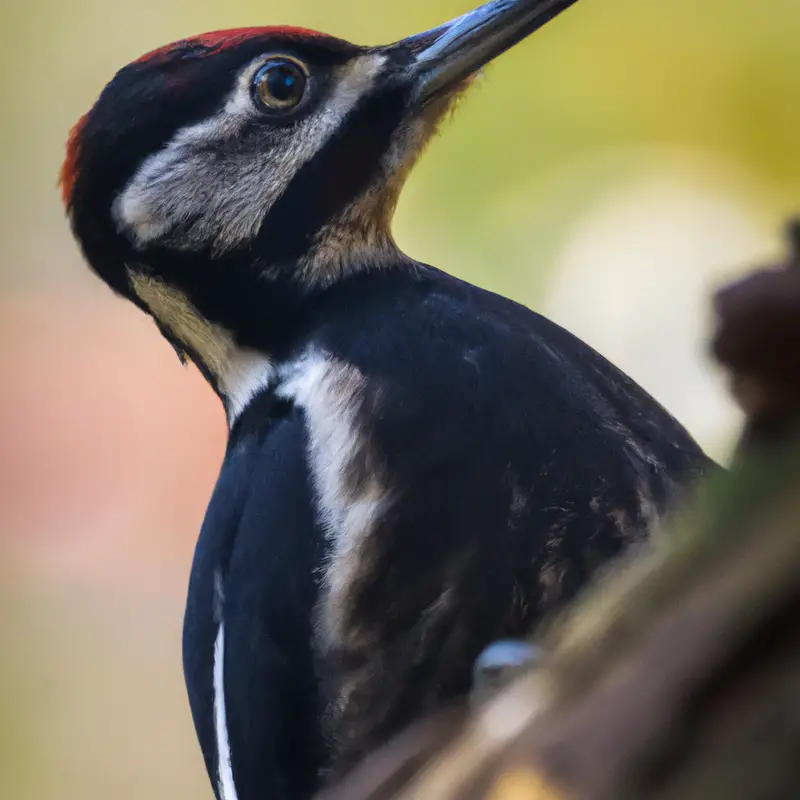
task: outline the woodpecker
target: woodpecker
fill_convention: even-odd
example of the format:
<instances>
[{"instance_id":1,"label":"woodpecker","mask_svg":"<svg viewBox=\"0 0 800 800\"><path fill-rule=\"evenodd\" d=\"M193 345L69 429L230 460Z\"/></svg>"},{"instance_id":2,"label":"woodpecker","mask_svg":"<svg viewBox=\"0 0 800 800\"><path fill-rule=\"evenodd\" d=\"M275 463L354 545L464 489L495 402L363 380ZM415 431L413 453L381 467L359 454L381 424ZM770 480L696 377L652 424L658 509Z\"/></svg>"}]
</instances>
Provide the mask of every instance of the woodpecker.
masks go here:
<instances>
[{"instance_id":1,"label":"woodpecker","mask_svg":"<svg viewBox=\"0 0 800 800\"><path fill-rule=\"evenodd\" d=\"M579 591L596 569L646 533L713 465L680 424L640 387L581 340L527 308L413 259L400 250L391 233L392 214L409 171L453 105L485 65L573 4L574 0L496 0L439 27L388 46L364 47L300 28L260 27L196 35L151 52L120 70L71 133L60 180L71 227L89 265L111 288L147 313L181 357L195 363L225 406L229 443L196 548L188 590L183 639L185 679L196 730L217 800L306 799L413 720L471 694L473 664L492 641L520 638Z\"/></svg>"}]
</instances>

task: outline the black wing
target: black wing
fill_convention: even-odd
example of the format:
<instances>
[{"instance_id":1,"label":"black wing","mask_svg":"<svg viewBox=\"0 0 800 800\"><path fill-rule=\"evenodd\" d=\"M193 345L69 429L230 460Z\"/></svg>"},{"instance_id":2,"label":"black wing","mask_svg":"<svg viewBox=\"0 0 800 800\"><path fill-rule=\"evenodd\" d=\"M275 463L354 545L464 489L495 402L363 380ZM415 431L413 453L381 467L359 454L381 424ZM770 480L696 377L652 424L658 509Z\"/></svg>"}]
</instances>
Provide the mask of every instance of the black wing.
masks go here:
<instances>
[{"instance_id":1,"label":"black wing","mask_svg":"<svg viewBox=\"0 0 800 800\"><path fill-rule=\"evenodd\" d=\"M367 565L350 588L349 617L339 628L353 632L329 652L329 669L338 671L347 699L334 707L333 729L339 734L339 769L344 769L413 719L468 691L473 661L492 639L526 634L544 614L561 606L580 590L596 568L648 533L650 526L712 464L686 432L651 396L576 337L526 308L431 270L414 283L377 285L369 299L328 314L319 334L319 346L362 371L367 386L359 421L394 499L360 548L359 557Z\"/></svg>"},{"instance_id":2,"label":"black wing","mask_svg":"<svg viewBox=\"0 0 800 800\"><path fill-rule=\"evenodd\" d=\"M184 630L184 667L193 716L211 780L219 796L219 721L214 673L220 625L224 625L223 683L226 732L237 793L239 797L304 798L314 793L323 758L318 695L312 652L312 613L317 593L316 576L324 545L315 520L306 465L304 425L299 411L275 404L267 394L248 409L232 436L225 462L201 532L192 571Z\"/></svg>"}]
</instances>

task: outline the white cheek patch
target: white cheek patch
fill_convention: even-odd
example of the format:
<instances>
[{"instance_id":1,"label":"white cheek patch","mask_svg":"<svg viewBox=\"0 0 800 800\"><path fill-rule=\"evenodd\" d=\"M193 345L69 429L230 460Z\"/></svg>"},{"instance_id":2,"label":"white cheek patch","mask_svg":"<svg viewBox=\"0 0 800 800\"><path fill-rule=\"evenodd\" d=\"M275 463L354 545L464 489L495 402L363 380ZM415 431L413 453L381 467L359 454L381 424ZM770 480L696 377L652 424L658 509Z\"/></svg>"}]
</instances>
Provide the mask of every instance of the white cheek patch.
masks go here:
<instances>
[{"instance_id":1,"label":"white cheek patch","mask_svg":"<svg viewBox=\"0 0 800 800\"><path fill-rule=\"evenodd\" d=\"M250 98L251 81L266 57L254 61L243 70L222 109L208 119L180 130L160 151L148 157L113 204L113 215L119 230L141 247L158 241L186 251L209 247L220 254L254 238L270 208L286 189L297 171L323 147L357 103L371 88L386 63L385 55L367 54L342 67L334 78L334 87L330 95L314 114L286 128L265 129L263 137L243 134L250 123L262 117Z\"/></svg>"},{"instance_id":2,"label":"white cheek patch","mask_svg":"<svg viewBox=\"0 0 800 800\"><path fill-rule=\"evenodd\" d=\"M369 449L368 434L359 423L358 414L366 393L371 390L363 376L354 366L314 351L281 369L277 394L292 401L305 412L308 435L308 455L319 518L330 541L331 551L324 568L319 620L324 647L334 646L345 639L348 626L351 590L369 567L364 554L364 545L391 503L391 494Z\"/></svg>"}]
</instances>

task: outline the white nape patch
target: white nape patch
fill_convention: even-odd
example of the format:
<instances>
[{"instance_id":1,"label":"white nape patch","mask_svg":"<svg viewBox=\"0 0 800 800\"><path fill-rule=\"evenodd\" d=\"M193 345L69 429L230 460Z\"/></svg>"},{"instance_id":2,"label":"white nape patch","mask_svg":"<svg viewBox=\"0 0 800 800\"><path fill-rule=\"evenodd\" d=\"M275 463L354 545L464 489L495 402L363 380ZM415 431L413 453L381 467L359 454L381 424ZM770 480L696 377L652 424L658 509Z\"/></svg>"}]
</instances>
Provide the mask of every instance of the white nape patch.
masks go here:
<instances>
[{"instance_id":1,"label":"white nape patch","mask_svg":"<svg viewBox=\"0 0 800 800\"><path fill-rule=\"evenodd\" d=\"M363 95L369 91L386 63L387 56L373 53L361 56L340 69L334 79L331 94L315 112L288 128L263 126L256 131L246 131L247 123L264 118L251 100L250 87L254 75L271 55L265 54L244 67L222 108L208 119L179 130L161 150L147 158L114 203L112 211L119 231L129 236L139 247L158 241L178 249L190 250L208 247L220 254L253 239L270 208L285 190L298 170L322 148Z\"/></svg>"},{"instance_id":2,"label":"white nape patch","mask_svg":"<svg viewBox=\"0 0 800 800\"><path fill-rule=\"evenodd\" d=\"M319 517L331 544L331 551L324 568L320 620L324 645L329 646L342 641L348 626L350 590L358 581L359 575L370 568L365 559L363 546L392 499L369 448L368 433L359 423L357 416L368 391L374 391L356 367L318 351L311 351L296 361L283 367L280 372L277 393L305 411L309 442L308 447L310 466Z\"/></svg>"},{"instance_id":3,"label":"white nape patch","mask_svg":"<svg viewBox=\"0 0 800 800\"><path fill-rule=\"evenodd\" d=\"M221 800L237 800L237 793L232 768L230 747L228 735L225 700L224 683L224 624L220 621L214 648L213 683L213 695L214 723L216 738L217 752L218 792Z\"/></svg>"},{"instance_id":4,"label":"white nape patch","mask_svg":"<svg viewBox=\"0 0 800 800\"><path fill-rule=\"evenodd\" d=\"M263 353L239 346L235 341L230 331L205 319L180 290L154 277L129 270L132 287L141 300L147 305L154 317L202 361L203 365L215 379L218 392L225 398L229 424L232 425L256 393L270 384L275 374L275 368L271 360Z\"/></svg>"}]
</instances>

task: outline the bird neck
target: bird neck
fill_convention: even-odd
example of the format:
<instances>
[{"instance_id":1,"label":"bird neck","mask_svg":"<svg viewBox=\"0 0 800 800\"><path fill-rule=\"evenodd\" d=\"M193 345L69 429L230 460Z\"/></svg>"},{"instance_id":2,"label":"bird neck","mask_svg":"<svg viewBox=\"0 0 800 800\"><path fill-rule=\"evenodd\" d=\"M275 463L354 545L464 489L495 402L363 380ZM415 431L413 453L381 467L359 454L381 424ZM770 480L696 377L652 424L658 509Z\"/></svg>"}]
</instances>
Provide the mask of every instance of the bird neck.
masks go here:
<instances>
[{"instance_id":1,"label":"bird neck","mask_svg":"<svg viewBox=\"0 0 800 800\"><path fill-rule=\"evenodd\" d=\"M199 263L179 265L174 259L169 269L156 269L152 266L129 269L129 283L136 302L153 317L160 330L182 357L188 357L198 368L221 399L231 426L253 396L273 381L279 363L298 350L318 319L325 316L323 308L343 297L361 296L359 288L369 285L379 278L408 273L410 261L402 257L393 265L382 264L380 268L353 267L335 282L317 286L281 275L266 273L256 265Z\"/></svg>"}]
</instances>

